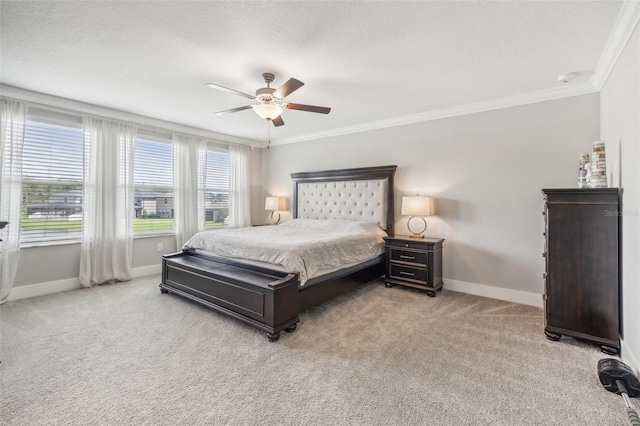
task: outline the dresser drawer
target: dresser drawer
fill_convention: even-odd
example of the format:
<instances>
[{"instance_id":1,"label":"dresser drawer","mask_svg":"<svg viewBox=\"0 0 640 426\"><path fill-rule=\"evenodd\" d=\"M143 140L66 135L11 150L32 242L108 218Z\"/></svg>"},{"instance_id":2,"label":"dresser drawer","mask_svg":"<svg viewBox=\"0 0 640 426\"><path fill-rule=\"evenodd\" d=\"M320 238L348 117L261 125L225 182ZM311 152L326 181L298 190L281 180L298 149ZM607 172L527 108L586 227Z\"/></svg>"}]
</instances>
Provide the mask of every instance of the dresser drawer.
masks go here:
<instances>
[{"instance_id":1,"label":"dresser drawer","mask_svg":"<svg viewBox=\"0 0 640 426\"><path fill-rule=\"evenodd\" d=\"M393 264L389 264L389 278L393 278L402 280L415 282L427 285L428 270L426 268L424 269L415 268L401 265Z\"/></svg>"},{"instance_id":2,"label":"dresser drawer","mask_svg":"<svg viewBox=\"0 0 640 426\"><path fill-rule=\"evenodd\" d=\"M392 261L409 263L421 265L427 265L427 252L419 252L404 250L389 248L390 261Z\"/></svg>"}]
</instances>

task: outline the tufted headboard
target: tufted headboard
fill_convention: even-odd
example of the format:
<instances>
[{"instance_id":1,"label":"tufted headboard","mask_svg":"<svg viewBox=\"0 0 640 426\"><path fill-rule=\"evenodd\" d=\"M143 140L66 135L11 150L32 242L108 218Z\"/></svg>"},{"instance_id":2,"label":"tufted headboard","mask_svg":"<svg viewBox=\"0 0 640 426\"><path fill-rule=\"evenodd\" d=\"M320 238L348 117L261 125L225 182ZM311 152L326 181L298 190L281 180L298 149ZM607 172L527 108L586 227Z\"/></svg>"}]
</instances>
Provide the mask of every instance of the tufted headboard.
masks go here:
<instances>
[{"instance_id":1,"label":"tufted headboard","mask_svg":"<svg viewBox=\"0 0 640 426\"><path fill-rule=\"evenodd\" d=\"M328 219L343 219L376 223L390 235L394 234L394 177L397 165L386 166L307 172L291 173L293 184L293 218Z\"/></svg>"}]
</instances>

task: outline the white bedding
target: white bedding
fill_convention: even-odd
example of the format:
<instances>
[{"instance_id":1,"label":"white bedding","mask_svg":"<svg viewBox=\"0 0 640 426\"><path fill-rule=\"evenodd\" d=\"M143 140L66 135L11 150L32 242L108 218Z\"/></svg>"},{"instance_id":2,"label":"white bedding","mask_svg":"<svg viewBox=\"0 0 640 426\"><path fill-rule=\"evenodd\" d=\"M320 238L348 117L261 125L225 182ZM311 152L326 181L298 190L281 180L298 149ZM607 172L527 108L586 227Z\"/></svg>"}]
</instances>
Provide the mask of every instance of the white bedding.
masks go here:
<instances>
[{"instance_id":1,"label":"white bedding","mask_svg":"<svg viewBox=\"0 0 640 426\"><path fill-rule=\"evenodd\" d=\"M336 269L341 266L366 261L382 254L384 250L384 236L388 235L378 225L371 223L343 220L294 219L275 226L268 226L204 231L197 234L187 241L181 249L201 249L223 257L247 259L281 265L288 271L298 273L301 286L320 271Z\"/></svg>"}]
</instances>

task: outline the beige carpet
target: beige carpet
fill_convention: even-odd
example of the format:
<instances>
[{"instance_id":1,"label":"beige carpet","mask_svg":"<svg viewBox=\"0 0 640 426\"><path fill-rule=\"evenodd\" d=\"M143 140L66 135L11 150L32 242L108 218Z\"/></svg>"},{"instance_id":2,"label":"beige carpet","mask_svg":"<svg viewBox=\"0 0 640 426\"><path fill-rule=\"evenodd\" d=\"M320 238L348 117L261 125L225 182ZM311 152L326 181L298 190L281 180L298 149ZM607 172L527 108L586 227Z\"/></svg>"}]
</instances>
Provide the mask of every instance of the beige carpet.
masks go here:
<instances>
[{"instance_id":1,"label":"beige carpet","mask_svg":"<svg viewBox=\"0 0 640 426\"><path fill-rule=\"evenodd\" d=\"M356 291L303 314L297 332L283 335L278 343L269 343L263 332L173 295L159 293L159 275L132 281L6 303L0 308L1 332L0 423L10 425L138 425L142 424L189 425L626 425L622 398L603 390L596 375L596 362L605 356L598 347L568 339L551 343L543 335L543 313L540 309L444 290L434 299L417 290L395 287L387 290L381 282L373 282Z\"/></svg>"}]
</instances>

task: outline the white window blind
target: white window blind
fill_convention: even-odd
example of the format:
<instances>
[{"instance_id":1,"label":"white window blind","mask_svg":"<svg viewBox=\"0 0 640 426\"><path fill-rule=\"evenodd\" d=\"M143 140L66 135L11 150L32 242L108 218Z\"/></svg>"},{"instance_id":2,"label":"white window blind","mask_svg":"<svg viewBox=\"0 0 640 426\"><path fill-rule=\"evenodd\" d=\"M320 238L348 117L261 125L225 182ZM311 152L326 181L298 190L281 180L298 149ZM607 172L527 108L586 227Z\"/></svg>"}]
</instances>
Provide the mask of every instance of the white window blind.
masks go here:
<instances>
[{"instance_id":1,"label":"white window blind","mask_svg":"<svg viewBox=\"0 0 640 426\"><path fill-rule=\"evenodd\" d=\"M37 121L29 120L26 127L23 157L23 194L21 226L21 243L52 241L80 240L82 227L82 188L83 166L83 138L82 131L77 124L70 123L69 127Z\"/></svg>"},{"instance_id":2,"label":"white window blind","mask_svg":"<svg viewBox=\"0 0 640 426\"><path fill-rule=\"evenodd\" d=\"M135 211L134 228L134 233L167 232L174 232L173 181L173 147L171 142L160 142L141 139L137 139L135 145L134 168L134 207Z\"/></svg>"},{"instance_id":3,"label":"white window blind","mask_svg":"<svg viewBox=\"0 0 640 426\"><path fill-rule=\"evenodd\" d=\"M228 224L229 205L230 169L230 164L229 153L208 148L206 157L205 208L205 226L208 228L224 226Z\"/></svg>"}]
</instances>

